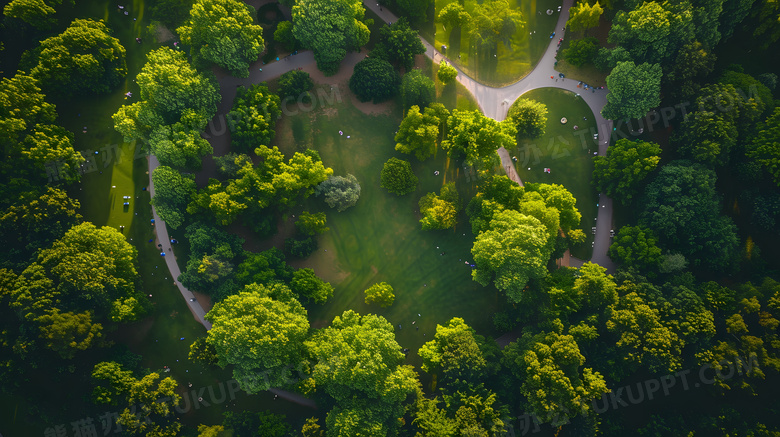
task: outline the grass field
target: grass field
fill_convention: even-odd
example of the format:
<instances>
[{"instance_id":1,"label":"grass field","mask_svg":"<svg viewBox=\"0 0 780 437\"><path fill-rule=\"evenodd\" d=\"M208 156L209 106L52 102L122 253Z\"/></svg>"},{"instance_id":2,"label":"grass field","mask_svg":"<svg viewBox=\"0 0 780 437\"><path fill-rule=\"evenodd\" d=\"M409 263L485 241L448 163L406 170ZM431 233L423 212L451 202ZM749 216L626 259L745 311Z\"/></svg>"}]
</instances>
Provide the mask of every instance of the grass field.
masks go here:
<instances>
[{"instance_id":1,"label":"grass field","mask_svg":"<svg viewBox=\"0 0 780 437\"><path fill-rule=\"evenodd\" d=\"M438 191L445 182L455 180L464 201L468 201L475 191L474 182L467 182L458 164L449 160L440 149L435 157L421 163L411 156L410 162L421 183L415 192L401 197L389 193L379 186L379 175L384 162L391 157L410 158L394 151L393 137L401 116L370 116L345 103L282 119L278 125L275 142L287 155L306 147L315 148L337 175L354 174L361 183L361 196L356 206L343 212L331 211L319 198L310 199L306 208L312 211L327 211L330 230L320 238L320 249L296 267L312 267L317 274L334 285L336 294L326 305L312 309L309 316L314 327L324 326L346 309L353 309L362 314L373 313L386 317L394 325L403 327L396 333L399 344L410 349L409 363L419 364L415 351L434 334L436 325L445 323L454 316L461 317L482 333L490 332L492 326L490 317L505 300L492 287L484 288L470 279L471 269L467 264L473 239L465 214L461 213L459 223L454 231L421 231L417 203L424 193ZM396 301L392 307L385 309L365 304L363 290L382 280L390 283L395 289ZM400 114L399 107L393 113Z\"/></svg>"},{"instance_id":2,"label":"grass field","mask_svg":"<svg viewBox=\"0 0 780 437\"><path fill-rule=\"evenodd\" d=\"M526 93L521 97L540 101L548 106L548 120L545 134L539 139L518 141L518 149L509 152L517 158L517 168L520 178L525 182L557 183L567 188L577 200L577 207L582 215L581 227L588 236L588 240L572 249L572 255L583 260L590 259L592 252L591 243L593 239L590 230L595 224L598 196L591 184L593 165L593 153L598 147L592 139L591 128L595 132L596 124L591 111L584 101L571 92L553 88L542 88ZM564 125L560 121L563 116L569 121ZM545 173L543 168L550 168L552 173ZM577 131L585 133L581 136L575 135ZM578 131L573 129L577 125Z\"/></svg>"},{"instance_id":3,"label":"grass field","mask_svg":"<svg viewBox=\"0 0 780 437\"><path fill-rule=\"evenodd\" d=\"M501 86L510 84L522 78L532 70L541 57L551 41L549 37L554 28L559 16L557 9L559 2L552 0L531 1L527 0L509 0L510 5L522 13L525 26L515 32L511 39L510 48L499 42L495 53L484 51L477 52L475 48L471 47L469 33L460 29L448 29L440 23L436 22L435 41L434 46L440 50L444 44L448 47L443 53L471 77L483 83L493 86ZM465 0L464 7L471 16L479 2L475 0ZM448 4L455 0L435 0L436 14ZM546 14L547 9L554 11L550 16Z\"/></svg>"}]
</instances>

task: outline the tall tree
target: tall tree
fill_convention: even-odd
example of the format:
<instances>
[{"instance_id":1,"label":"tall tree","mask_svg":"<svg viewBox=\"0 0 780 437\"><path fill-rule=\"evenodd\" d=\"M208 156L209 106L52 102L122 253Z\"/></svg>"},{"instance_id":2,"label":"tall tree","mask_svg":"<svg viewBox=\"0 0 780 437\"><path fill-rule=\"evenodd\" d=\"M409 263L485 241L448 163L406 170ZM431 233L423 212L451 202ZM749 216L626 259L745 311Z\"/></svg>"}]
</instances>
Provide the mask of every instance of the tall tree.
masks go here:
<instances>
[{"instance_id":1,"label":"tall tree","mask_svg":"<svg viewBox=\"0 0 780 437\"><path fill-rule=\"evenodd\" d=\"M237 0L196 0L190 12L190 20L176 30L184 43L192 46L192 57L197 63L201 60L218 65L230 71L235 77L249 77L249 64L257 60L258 54L264 50L264 42L262 38L263 28L255 23L255 17L256 13L254 7Z\"/></svg>"},{"instance_id":2,"label":"tall tree","mask_svg":"<svg viewBox=\"0 0 780 437\"><path fill-rule=\"evenodd\" d=\"M358 0L297 0L292 8L293 30L295 37L305 47L313 50L318 68L327 75L333 75L338 71L339 65L349 51L357 50L368 42L370 32L367 26L362 22L365 12L362 2Z\"/></svg>"},{"instance_id":3,"label":"tall tree","mask_svg":"<svg viewBox=\"0 0 780 437\"><path fill-rule=\"evenodd\" d=\"M660 103L660 84L662 73L661 67L657 64L649 64L645 63L637 65L632 62L619 62L606 79L609 90L607 97L607 103L601 112L604 117L613 120L628 118L643 118L649 110Z\"/></svg>"},{"instance_id":4,"label":"tall tree","mask_svg":"<svg viewBox=\"0 0 780 437\"><path fill-rule=\"evenodd\" d=\"M698 93L705 78L713 70L716 56L699 42L695 41L682 47L678 53L673 64L667 68L662 79L664 92L673 98L677 98L681 101L692 97Z\"/></svg>"},{"instance_id":5,"label":"tall tree","mask_svg":"<svg viewBox=\"0 0 780 437\"><path fill-rule=\"evenodd\" d=\"M572 31L584 31L594 27L598 26L599 20L604 11L598 1L592 5L584 1L580 1L574 6L569 9L569 18L565 26Z\"/></svg>"},{"instance_id":6,"label":"tall tree","mask_svg":"<svg viewBox=\"0 0 780 437\"><path fill-rule=\"evenodd\" d=\"M279 285L268 287L256 284L249 284L241 292L215 304L205 317L213 324L205 341L216 351L220 366L232 365L234 377L238 382L242 389L249 393L255 393L274 387L284 387L289 386L295 367L302 361L304 352L303 343L307 336L309 327L306 311L285 286Z\"/></svg>"},{"instance_id":7,"label":"tall tree","mask_svg":"<svg viewBox=\"0 0 780 437\"><path fill-rule=\"evenodd\" d=\"M318 304L322 304L332 297L334 290L331 284L322 280L315 274L313 269L309 268L303 268L295 271L292 277L290 284L291 289L301 298L305 299L309 302L313 302Z\"/></svg>"},{"instance_id":8,"label":"tall tree","mask_svg":"<svg viewBox=\"0 0 780 437\"><path fill-rule=\"evenodd\" d=\"M485 287L492 279L497 289L504 291L512 304L522 301L523 291L529 280L543 278L546 273L546 266L550 253L547 246L548 231L538 219L525 215L513 210L504 210L494 215L487 230L478 234L471 251L477 268L472 271L472 278Z\"/></svg>"},{"instance_id":9,"label":"tall tree","mask_svg":"<svg viewBox=\"0 0 780 437\"><path fill-rule=\"evenodd\" d=\"M664 63L675 55L680 47L694 40L694 16L691 4L687 2L679 3L647 1L629 12L621 11L616 15L610 30L608 41L613 44L618 44L628 50L636 63L645 62Z\"/></svg>"},{"instance_id":10,"label":"tall tree","mask_svg":"<svg viewBox=\"0 0 780 437\"><path fill-rule=\"evenodd\" d=\"M422 197L418 203L423 218L420 220L423 230L443 229L454 228L457 223L457 214L460 209L460 203L458 193L454 181L443 185L439 196L434 193L429 193Z\"/></svg>"},{"instance_id":11,"label":"tall tree","mask_svg":"<svg viewBox=\"0 0 780 437\"><path fill-rule=\"evenodd\" d=\"M599 192L603 192L624 204L629 204L640 190L642 183L656 168L660 160L661 149L657 144L643 141L633 141L626 139L621 139L607 149L606 157L600 156L594 157L593 184Z\"/></svg>"},{"instance_id":12,"label":"tall tree","mask_svg":"<svg viewBox=\"0 0 780 437\"><path fill-rule=\"evenodd\" d=\"M738 130L735 124L731 121L730 117L708 111L698 111L687 114L678 131L672 139L672 143L678 147L678 151L682 157L711 166L722 166L728 162L731 150L737 143Z\"/></svg>"},{"instance_id":13,"label":"tall tree","mask_svg":"<svg viewBox=\"0 0 780 437\"><path fill-rule=\"evenodd\" d=\"M89 311L77 314L72 312L62 313L55 308L50 314L46 314L35 320L40 324L40 336L44 341L47 348L57 353L64 359L73 358L77 351L83 351L97 343L102 336L102 324L92 322L92 315Z\"/></svg>"},{"instance_id":14,"label":"tall tree","mask_svg":"<svg viewBox=\"0 0 780 437\"><path fill-rule=\"evenodd\" d=\"M444 26L449 27L452 29L467 27L471 21L471 16L459 2L451 2L439 10L439 13L437 17L438 21L444 24Z\"/></svg>"},{"instance_id":15,"label":"tall tree","mask_svg":"<svg viewBox=\"0 0 780 437\"><path fill-rule=\"evenodd\" d=\"M86 19L75 19L62 34L48 38L42 41L37 65L31 70L31 75L36 78L47 93L67 96L86 93L106 93L112 91L127 74L126 57L125 49L116 38L110 36L109 30L103 22Z\"/></svg>"},{"instance_id":16,"label":"tall tree","mask_svg":"<svg viewBox=\"0 0 780 437\"><path fill-rule=\"evenodd\" d=\"M475 330L466 324L462 318L454 317L445 326L437 325L435 337L423 345L418 352L423 361L422 369L429 373L443 372L442 378L451 381L460 380L477 381L484 378L484 374L487 369L487 362L482 351L485 341L484 337L477 335Z\"/></svg>"}]
</instances>

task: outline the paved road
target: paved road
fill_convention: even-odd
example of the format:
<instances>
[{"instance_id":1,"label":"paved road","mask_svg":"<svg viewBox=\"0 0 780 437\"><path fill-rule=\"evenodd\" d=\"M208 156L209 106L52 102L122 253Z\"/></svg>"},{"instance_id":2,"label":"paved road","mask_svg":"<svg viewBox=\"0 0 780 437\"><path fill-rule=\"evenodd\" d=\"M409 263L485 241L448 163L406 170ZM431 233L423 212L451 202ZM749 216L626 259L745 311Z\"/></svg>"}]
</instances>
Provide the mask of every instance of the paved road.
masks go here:
<instances>
[{"instance_id":1,"label":"paved road","mask_svg":"<svg viewBox=\"0 0 780 437\"><path fill-rule=\"evenodd\" d=\"M196 318L207 330L211 329L211 323L204 319L205 312L191 291L184 287L177 279L181 273L173 252L166 226L157 214L156 210L153 206L152 211L158 243L163 245L162 249L166 255L164 258L177 287L184 298L193 314ZM160 165L155 155L149 156L149 189L151 197L154 197L155 191L151 175L154 169Z\"/></svg>"}]
</instances>

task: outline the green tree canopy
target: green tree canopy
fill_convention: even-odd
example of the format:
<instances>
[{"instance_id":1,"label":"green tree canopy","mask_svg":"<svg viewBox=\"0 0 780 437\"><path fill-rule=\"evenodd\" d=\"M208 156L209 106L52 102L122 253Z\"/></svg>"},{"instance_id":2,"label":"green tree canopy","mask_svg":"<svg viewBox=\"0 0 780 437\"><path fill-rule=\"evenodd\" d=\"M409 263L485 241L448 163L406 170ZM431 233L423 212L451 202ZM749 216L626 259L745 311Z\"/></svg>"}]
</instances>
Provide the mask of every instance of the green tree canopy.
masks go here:
<instances>
[{"instance_id":1,"label":"green tree canopy","mask_svg":"<svg viewBox=\"0 0 780 437\"><path fill-rule=\"evenodd\" d=\"M77 351L83 351L97 343L102 336L102 324L92 322L92 315L89 311L77 314L72 312L62 313L56 307L50 314L46 314L35 320L40 324L40 336L44 341L47 348L57 353L64 359L69 359L74 357Z\"/></svg>"},{"instance_id":2,"label":"green tree canopy","mask_svg":"<svg viewBox=\"0 0 780 437\"><path fill-rule=\"evenodd\" d=\"M73 134L54 123L57 117L54 105L47 103L35 79L18 73L11 78L3 78L0 85L0 146L4 159L0 161L0 204L8 204L18 200L23 192L35 190L46 183L47 174L55 180L73 181L77 179L79 166L85 160L73 147Z\"/></svg>"},{"instance_id":3,"label":"green tree canopy","mask_svg":"<svg viewBox=\"0 0 780 437\"><path fill-rule=\"evenodd\" d=\"M331 284L322 280L315 274L313 269L309 268L303 268L295 271L292 277L290 284L291 289L300 297L310 302L321 304L325 303L328 299L332 297L334 290Z\"/></svg>"},{"instance_id":4,"label":"green tree canopy","mask_svg":"<svg viewBox=\"0 0 780 437\"><path fill-rule=\"evenodd\" d=\"M362 2L358 0L297 0L292 8L293 32L296 39L305 47L313 50L318 68L327 75L333 75L338 71L339 65L349 51L357 50L368 42L370 32L367 26L362 22L365 12Z\"/></svg>"},{"instance_id":5,"label":"green tree canopy","mask_svg":"<svg viewBox=\"0 0 780 437\"><path fill-rule=\"evenodd\" d=\"M404 195L410 193L416 189L418 183L418 179L412 170L410 162L392 157L385 163L381 172L381 186L390 192L399 195Z\"/></svg>"},{"instance_id":6,"label":"green tree canopy","mask_svg":"<svg viewBox=\"0 0 780 437\"><path fill-rule=\"evenodd\" d=\"M307 337L309 326L306 311L285 286L277 285L270 287L251 283L241 292L215 304L205 318L212 323L212 328L208 333L207 342L216 351L220 366L232 365L234 369L233 374L242 389L249 393L255 393L274 387L284 387L289 385L292 371L303 358L303 342Z\"/></svg>"},{"instance_id":7,"label":"green tree canopy","mask_svg":"<svg viewBox=\"0 0 780 437\"><path fill-rule=\"evenodd\" d=\"M504 43L507 48L511 48L511 38L516 32L520 31L525 27L526 23L521 12L511 6L507 0L490 0L478 5L474 8L471 23L471 38L477 45L494 53L499 42Z\"/></svg>"},{"instance_id":8,"label":"green tree canopy","mask_svg":"<svg viewBox=\"0 0 780 437\"><path fill-rule=\"evenodd\" d=\"M712 72L716 58L715 54L708 50L697 40L682 47L678 53L673 64L666 69L662 78L664 93L682 100L691 98L698 93L707 75Z\"/></svg>"},{"instance_id":9,"label":"green tree canopy","mask_svg":"<svg viewBox=\"0 0 780 437\"><path fill-rule=\"evenodd\" d=\"M395 136L396 145L395 149L402 153L415 155L418 160L422 161L434 155L440 137L450 113L441 103L434 103L421 112L419 106L415 105L411 106L404 117Z\"/></svg>"},{"instance_id":10,"label":"green tree canopy","mask_svg":"<svg viewBox=\"0 0 780 437\"><path fill-rule=\"evenodd\" d=\"M569 47L563 50L561 53L562 58L567 62L577 67L593 62L599 50L599 41L594 37L585 37L587 38L578 39L570 42Z\"/></svg>"},{"instance_id":11,"label":"green tree canopy","mask_svg":"<svg viewBox=\"0 0 780 437\"><path fill-rule=\"evenodd\" d=\"M657 144L643 141L633 141L626 139L621 139L607 149L606 156L598 156L594 158L593 184L599 192L603 192L624 204L629 204L637 194L641 187L642 183L656 168L660 160L661 148Z\"/></svg>"},{"instance_id":12,"label":"green tree canopy","mask_svg":"<svg viewBox=\"0 0 780 437\"><path fill-rule=\"evenodd\" d=\"M277 27L273 34L275 42L281 45L286 52L294 52L299 44L293 33L293 25L292 21L283 21L278 23ZM292 70L296 72L301 70Z\"/></svg>"},{"instance_id":13,"label":"green tree canopy","mask_svg":"<svg viewBox=\"0 0 780 437\"><path fill-rule=\"evenodd\" d=\"M471 17L465 9L463 5L458 2L451 2L441 8L437 17L439 22L443 23L445 27L456 28L467 27L471 21Z\"/></svg>"},{"instance_id":14,"label":"green tree canopy","mask_svg":"<svg viewBox=\"0 0 780 437\"><path fill-rule=\"evenodd\" d=\"M601 112L604 117L613 120L627 118L643 118L649 110L660 103L660 83L662 74L661 67L657 64L649 64L645 63L637 65L630 62L619 62L606 79L609 90L607 97L607 103Z\"/></svg>"},{"instance_id":15,"label":"green tree canopy","mask_svg":"<svg viewBox=\"0 0 780 437\"><path fill-rule=\"evenodd\" d=\"M771 177L775 184L780 185L780 108L775 108L773 114L764 122L759 124L758 129L758 133L748 147L747 156L760 164Z\"/></svg>"},{"instance_id":16,"label":"green tree canopy","mask_svg":"<svg viewBox=\"0 0 780 437\"><path fill-rule=\"evenodd\" d=\"M422 225L422 230L430 230L454 228L457 223L457 215L460 208L460 202L458 193L454 182L449 182L442 187L439 195L432 193L428 193L419 200L418 204L423 217L420 221Z\"/></svg>"},{"instance_id":17,"label":"green tree canopy","mask_svg":"<svg viewBox=\"0 0 780 437\"><path fill-rule=\"evenodd\" d=\"M541 422L549 422L553 426L560 426L570 419L583 414L593 414L590 410L592 401L609 391L602 375L590 368L584 367L585 359L573 337L552 332L544 333L535 334L527 333L516 342L510 343L504 350L504 363L520 383L520 392L526 397L527 411L534 414Z\"/></svg>"},{"instance_id":18,"label":"green tree canopy","mask_svg":"<svg viewBox=\"0 0 780 437\"><path fill-rule=\"evenodd\" d=\"M297 232L303 235L310 236L314 236L329 231L329 229L326 225L326 214L322 212L312 214L307 211L305 211L300 214L295 222L295 227Z\"/></svg>"},{"instance_id":19,"label":"green tree canopy","mask_svg":"<svg viewBox=\"0 0 780 437\"><path fill-rule=\"evenodd\" d=\"M365 290L365 303L368 304L375 303L384 308L392 305L395 298L393 287L384 281L373 285Z\"/></svg>"},{"instance_id":20,"label":"green tree canopy","mask_svg":"<svg viewBox=\"0 0 780 437\"><path fill-rule=\"evenodd\" d=\"M421 70L415 69L403 75L400 90L402 105L404 109L410 108L412 106L425 107L429 105L434 101L436 96L435 85L433 80L424 75Z\"/></svg>"},{"instance_id":21,"label":"green tree canopy","mask_svg":"<svg viewBox=\"0 0 780 437\"><path fill-rule=\"evenodd\" d=\"M340 212L354 206L360 197L361 189L360 185L355 176L348 173L346 177L329 175L328 179L318 185L315 191L316 196L323 195L326 203L332 208L336 208Z\"/></svg>"},{"instance_id":22,"label":"green tree canopy","mask_svg":"<svg viewBox=\"0 0 780 437\"><path fill-rule=\"evenodd\" d=\"M661 250L657 245L657 239L653 234L651 230L638 226L625 225L619 230L609 249L608 254L612 260L628 268L635 268L640 271L644 271L655 268L660 264L661 258Z\"/></svg>"},{"instance_id":23,"label":"green tree canopy","mask_svg":"<svg viewBox=\"0 0 780 437\"><path fill-rule=\"evenodd\" d=\"M604 11L598 1L592 5L585 1L581 1L569 9L569 18L565 25L570 31L584 31L597 26L601 15Z\"/></svg>"},{"instance_id":24,"label":"green tree canopy","mask_svg":"<svg viewBox=\"0 0 780 437\"><path fill-rule=\"evenodd\" d=\"M159 166L152 172L152 180L155 189L154 196L151 201L161 219L166 222L166 225L172 229L176 229L183 224L185 217L186 207L196 190L194 176L190 174L184 174L166 166Z\"/></svg>"},{"instance_id":25,"label":"green tree canopy","mask_svg":"<svg viewBox=\"0 0 780 437\"><path fill-rule=\"evenodd\" d=\"M437 72L437 76L439 80L443 85L447 85L456 79L458 73L456 69L450 64L446 61L442 61L439 65L439 68ZM457 3L450 3L450 5L457 5Z\"/></svg>"},{"instance_id":26,"label":"green tree canopy","mask_svg":"<svg viewBox=\"0 0 780 437\"><path fill-rule=\"evenodd\" d=\"M730 218L720 215L720 201L715 188L716 174L702 166L685 161L676 161L663 167L660 172L646 188L644 206L639 223L653 230L667 249L680 252L696 266L712 269L724 269L731 265L738 242L735 227Z\"/></svg>"},{"instance_id":27,"label":"green tree canopy","mask_svg":"<svg viewBox=\"0 0 780 437\"><path fill-rule=\"evenodd\" d=\"M371 57L378 57L387 61L399 67L403 67L407 72L411 72L414 62L415 55L425 54L425 48L420 39L416 30L411 28L407 20L403 17L389 25L382 26L380 29L380 40L371 52ZM422 3L422 1L417 1L417 3Z\"/></svg>"},{"instance_id":28,"label":"green tree canopy","mask_svg":"<svg viewBox=\"0 0 780 437\"><path fill-rule=\"evenodd\" d=\"M711 166L719 166L728 163L731 148L737 144L738 131L736 125L731 121L730 117L708 111L697 111L687 114L679 130L672 139L672 143L678 147L678 152L682 157Z\"/></svg>"},{"instance_id":29,"label":"green tree canopy","mask_svg":"<svg viewBox=\"0 0 780 437\"><path fill-rule=\"evenodd\" d=\"M56 12L53 6L59 5L61 1L54 0L50 2L43 0L13 0L4 6L3 15L21 20L29 24L38 29L42 30L52 27L56 22L54 15Z\"/></svg>"},{"instance_id":30,"label":"green tree canopy","mask_svg":"<svg viewBox=\"0 0 780 437\"><path fill-rule=\"evenodd\" d=\"M681 3L646 1L629 12L621 11L616 15L610 30L608 41L612 44L617 44L627 49L635 62L646 62L663 63L677 53L678 49L694 39L694 16L691 4L686 2Z\"/></svg>"},{"instance_id":31,"label":"green tree canopy","mask_svg":"<svg viewBox=\"0 0 780 437\"><path fill-rule=\"evenodd\" d=\"M479 110L469 111L455 109L447 121L447 139L442 142L442 147L452 157L461 156L465 157L466 161L473 164L485 159L495 159L497 149L503 146L509 150L516 146L517 131L511 121L498 122L491 118L484 116Z\"/></svg>"},{"instance_id":32,"label":"green tree canopy","mask_svg":"<svg viewBox=\"0 0 780 437\"><path fill-rule=\"evenodd\" d=\"M116 38L110 36L108 27L102 22L85 19L76 19L62 34L42 40L37 66L32 69L31 73L48 93L67 96L86 93L107 93L114 89L127 74L126 57L125 49Z\"/></svg>"},{"instance_id":33,"label":"green tree canopy","mask_svg":"<svg viewBox=\"0 0 780 437\"><path fill-rule=\"evenodd\" d=\"M350 79L349 84L350 89L358 98L361 102L372 101L377 104L392 97L397 93L400 81L398 74L393 68L391 64L384 60L377 58L366 58L355 65L353 74Z\"/></svg>"},{"instance_id":34,"label":"green tree canopy","mask_svg":"<svg viewBox=\"0 0 780 437\"><path fill-rule=\"evenodd\" d=\"M299 101L303 103L307 103L311 101L311 93L308 92L313 89L314 83L308 72L300 70L292 70L281 75L279 79L279 88L278 93L281 99L287 101Z\"/></svg>"},{"instance_id":35,"label":"green tree canopy","mask_svg":"<svg viewBox=\"0 0 780 437\"><path fill-rule=\"evenodd\" d=\"M232 123L231 130L231 143L235 150L243 152L251 150L260 145L269 145L275 134L274 128L277 120L281 114L279 97L269 92L264 83L254 85L248 89L242 87L238 88L233 107L229 114Z\"/></svg>"},{"instance_id":36,"label":"green tree canopy","mask_svg":"<svg viewBox=\"0 0 780 437\"><path fill-rule=\"evenodd\" d=\"M490 223L488 230L478 233L471 252L474 257L476 268L472 272L472 276L475 281L486 287L492 278L496 288L506 293L510 301L516 303L522 300L523 291L529 280L543 278L546 274L546 266L550 253L547 246L548 231L538 219L525 215L513 210L506 210L496 213Z\"/></svg>"},{"instance_id":37,"label":"green tree canopy","mask_svg":"<svg viewBox=\"0 0 780 437\"><path fill-rule=\"evenodd\" d=\"M163 378L157 373L148 373L139 379L134 376L132 371L126 370L117 362L99 362L94 368L91 377L96 386L93 391L93 401L97 404L108 404L125 408L115 420L115 424L121 427L128 435L170 437L176 436L181 431L182 425L174 415L174 408L180 404L182 398L177 392L178 385L175 379L169 377Z\"/></svg>"},{"instance_id":38,"label":"green tree canopy","mask_svg":"<svg viewBox=\"0 0 780 437\"><path fill-rule=\"evenodd\" d=\"M447 379L452 381L460 379L471 381L483 379L483 374L487 369L487 363L482 351L484 341L484 337L477 335L475 330L466 324L462 318L454 317L445 326L437 325L435 337L423 345L418 352L423 361L422 369L431 374L440 370Z\"/></svg>"},{"instance_id":39,"label":"green tree canopy","mask_svg":"<svg viewBox=\"0 0 780 437\"><path fill-rule=\"evenodd\" d=\"M73 226L81 222L82 217L78 212L80 205L78 200L69 198L64 190L49 187L44 193L38 196L31 194L23 197L0 214L0 243L5 249L0 257L5 262L26 266L32 254L40 248L48 247L57 239L61 237Z\"/></svg>"},{"instance_id":40,"label":"green tree canopy","mask_svg":"<svg viewBox=\"0 0 780 437\"><path fill-rule=\"evenodd\" d=\"M515 101L509 109L506 117L513 121L519 136L523 138L537 138L542 136L545 132L547 121L547 106L540 102L534 100L521 98Z\"/></svg>"},{"instance_id":41,"label":"green tree canopy","mask_svg":"<svg viewBox=\"0 0 780 437\"><path fill-rule=\"evenodd\" d=\"M196 0L190 11L190 20L176 30L184 43L190 45L195 63L204 61L218 65L230 71L235 77L249 77L249 64L257 60L257 56L264 50L264 42L262 38L263 28L255 23L255 8L238 0Z\"/></svg>"}]
</instances>

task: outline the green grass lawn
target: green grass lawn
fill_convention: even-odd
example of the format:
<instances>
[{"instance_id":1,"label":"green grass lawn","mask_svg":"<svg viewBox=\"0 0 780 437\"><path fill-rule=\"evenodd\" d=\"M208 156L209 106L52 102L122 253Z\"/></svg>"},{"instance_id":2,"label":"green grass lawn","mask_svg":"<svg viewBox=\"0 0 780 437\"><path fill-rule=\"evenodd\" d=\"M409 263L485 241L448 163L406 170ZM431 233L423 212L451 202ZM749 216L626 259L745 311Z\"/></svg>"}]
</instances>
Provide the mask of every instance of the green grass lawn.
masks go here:
<instances>
[{"instance_id":1,"label":"green grass lawn","mask_svg":"<svg viewBox=\"0 0 780 437\"><path fill-rule=\"evenodd\" d=\"M515 82L530 73L539 60L550 43L549 35L553 31L559 16L557 9L559 3L553 0L532 1L528 0L509 0L510 4L522 13L525 24L523 28L516 31L512 38L510 48L499 42L496 54L486 52L478 53L471 47L469 34L461 29L447 29L440 23L436 23L434 46L440 50L443 44L449 48L443 53L471 77L483 83L494 86L502 86ZM465 0L464 7L471 15L479 2L475 0ZM435 0L436 14L448 4L455 0ZM545 13L549 9L554 11L550 16Z\"/></svg>"},{"instance_id":2,"label":"green grass lawn","mask_svg":"<svg viewBox=\"0 0 780 437\"><path fill-rule=\"evenodd\" d=\"M583 260L590 259L592 252L591 244L592 240L591 226L595 226L598 197L596 190L591 185L593 167L592 154L598 147L592 139L592 132L596 132L596 125L592 112L584 101L571 92L553 88L542 88L525 93L522 97L540 101L548 106L548 120L545 134L540 138L532 140L525 139L518 141L518 149L509 153L518 158L516 166L520 177L524 182L560 183L571 192L577 200L577 207L582 215L581 227L588 236L588 240L572 249L572 255ZM578 126L580 132L587 132L583 137L575 135L574 125ZM560 121L563 116L569 121L564 125ZM551 173L544 173L543 168L551 168Z\"/></svg>"},{"instance_id":3,"label":"green grass lawn","mask_svg":"<svg viewBox=\"0 0 780 437\"><path fill-rule=\"evenodd\" d=\"M327 304L309 309L313 327L323 327L345 310L352 309L362 314L373 313L385 316L394 326L403 325L396 335L400 344L410 349L409 363L420 364L415 351L434 334L436 324L443 324L453 317L462 317L479 331L486 334L492 331L491 315L506 301L491 287L484 288L470 279L471 269L465 262L471 260L470 251L473 239L465 214L461 213L459 223L454 231L421 231L417 203L424 193L438 191L446 181L456 181L465 203L475 193L474 182L467 182L458 162L451 162L440 149L434 158L421 163L413 157L409 159L421 183L415 192L401 197L389 193L379 186L379 175L384 162L391 157L410 158L394 151L393 137L400 121L399 115L368 116L346 102L285 118L279 122L274 143L288 155L309 146L319 151L325 164L332 167L336 175L354 174L361 183L361 196L356 206L343 212L329 209L320 199L311 198L306 206L295 210L327 211L329 231L320 237L320 249L295 267L312 267L317 274L334 285L336 294ZM385 309L364 304L364 290L375 283L387 281L395 290L396 300L392 307ZM400 108L396 107L391 114L400 114Z\"/></svg>"}]
</instances>

